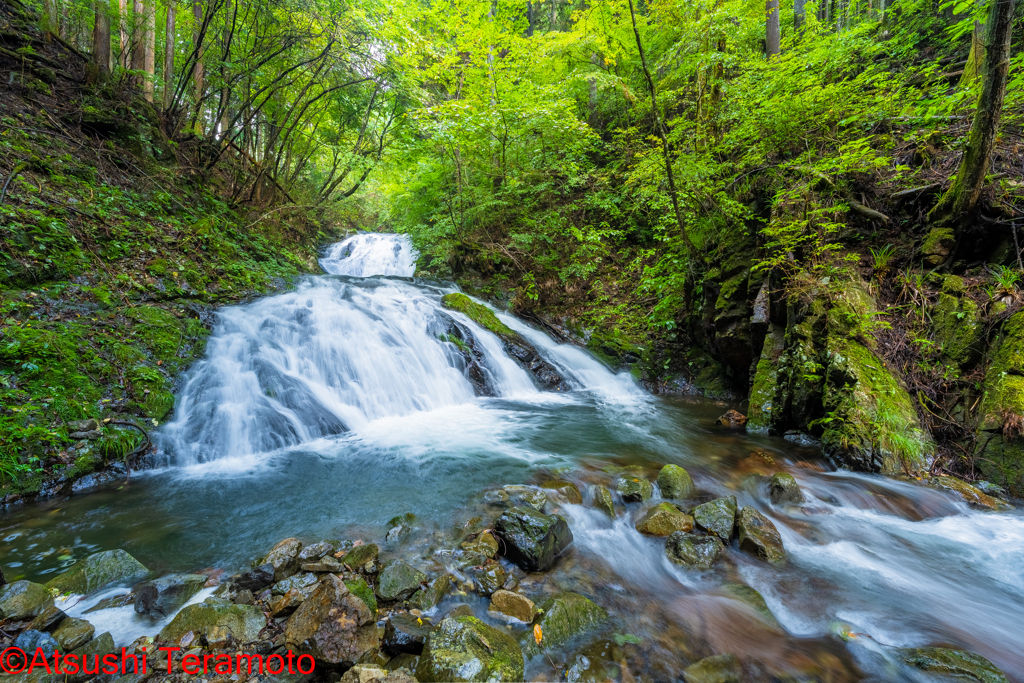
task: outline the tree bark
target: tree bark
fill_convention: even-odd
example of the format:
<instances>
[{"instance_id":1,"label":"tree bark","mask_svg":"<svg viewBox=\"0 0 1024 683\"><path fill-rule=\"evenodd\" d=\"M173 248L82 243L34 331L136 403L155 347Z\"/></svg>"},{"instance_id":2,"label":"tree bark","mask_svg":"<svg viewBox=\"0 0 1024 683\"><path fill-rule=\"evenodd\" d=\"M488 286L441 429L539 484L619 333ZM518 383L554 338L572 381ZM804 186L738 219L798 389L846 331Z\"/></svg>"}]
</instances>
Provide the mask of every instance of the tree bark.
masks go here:
<instances>
[{"instance_id":1,"label":"tree bark","mask_svg":"<svg viewBox=\"0 0 1024 683\"><path fill-rule=\"evenodd\" d=\"M967 86L974 82L982 72L985 56L984 37L984 25L980 22L975 21L971 37L971 46L967 62L963 71L960 82L960 86Z\"/></svg>"},{"instance_id":2,"label":"tree bark","mask_svg":"<svg viewBox=\"0 0 1024 683\"><path fill-rule=\"evenodd\" d=\"M163 109L167 110L171 109L174 92L174 64L176 29L175 25L176 17L176 6L174 0L170 0L167 4L163 64Z\"/></svg>"},{"instance_id":3,"label":"tree bark","mask_svg":"<svg viewBox=\"0 0 1024 683\"><path fill-rule=\"evenodd\" d=\"M557 14L558 0L551 0L551 4L550 25L549 30L553 32L558 30L557 25Z\"/></svg>"},{"instance_id":4,"label":"tree bark","mask_svg":"<svg viewBox=\"0 0 1024 683\"><path fill-rule=\"evenodd\" d=\"M770 60L772 57L780 54L780 42L781 37L779 11L780 5L779 0L766 0L766 58Z\"/></svg>"},{"instance_id":5,"label":"tree bark","mask_svg":"<svg viewBox=\"0 0 1024 683\"><path fill-rule=\"evenodd\" d=\"M109 73L110 69L111 39L110 16L108 0L94 0L93 6L95 14L93 32L93 61L100 75Z\"/></svg>"},{"instance_id":6,"label":"tree bark","mask_svg":"<svg viewBox=\"0 0 1024 683\"><path fill-rule=\"evenodd\" d=\"M963 227L964 220L975 208L980 198L999 126L1008 77L1011 39L1014 13L1014 0L991 0L987 23L988 29L982 89L976 108L967 144L955 179L952 185L929 214L929 220L955 220Z\"/></svg>"},{"instance_id":7,"label":"tree bark","mask_svg":"<svg viewBox=\"0 0 1024 683\"><path fill-rule=\"evenodd\" d=\"M797 32L800 33L805 21L805 13L806 0L794 0L794 25Z\"/></svg>"},{"instance_id":8,"label":"tree bark","mask_svg":"<svg viewBox=\"0 0 1024 683\"><path fill-rule=\"evenodd\" d=\"M131 48L131 56L130 69L137 71L144 70L144 64L145 60L143 35L145 26L144 19L145 14L144 9L143 0L133 0L133 9L130 36Z\"/></svg>"},{"instance_id":9,"label":"tree bark","mask_svg":"<svg viewBox=\"0 0 1024 683\"><path fill-rule=\"evenodd\" d=\"M196 109L196 132L201 136L204 132L204 124L202 112L202 103L205 85L205 70L203 49L201 43L201 29L204 17L203 7L200 2L194 2L193 7L193 16L195 24L194 31L194 42L197 52L196 63L193 73L194 96Z\"/></svg>"},{"instance_id":10,"label":"tree bark","mask_svg":"<svg viewBox=\"0 0 1024 683\"><path fill-rule=\"evenodd\" d=\"M143 68L146 75L142 84L144 98L149 102L154 102L155 53L155 0L147 0L144 5L142 39L143 37Z\"/></svg>"},{"instance_id":11,"label":"tree bark","mask_svg":"<svg viewBox=\"0 0 1024 683\"><path fill-rule=\"evenodd\" d=\"M645 77L648 84L651 96L652 113L662 144L662 148L670 197L679 230L688 253L692 257L696 253L686 230L678 198L678 194L674 180L670 146L667 131L658 110L656 87L651 77L636 20L633 0L629 0L629 6L634 35Z\"/></svg>"}]
</instances>

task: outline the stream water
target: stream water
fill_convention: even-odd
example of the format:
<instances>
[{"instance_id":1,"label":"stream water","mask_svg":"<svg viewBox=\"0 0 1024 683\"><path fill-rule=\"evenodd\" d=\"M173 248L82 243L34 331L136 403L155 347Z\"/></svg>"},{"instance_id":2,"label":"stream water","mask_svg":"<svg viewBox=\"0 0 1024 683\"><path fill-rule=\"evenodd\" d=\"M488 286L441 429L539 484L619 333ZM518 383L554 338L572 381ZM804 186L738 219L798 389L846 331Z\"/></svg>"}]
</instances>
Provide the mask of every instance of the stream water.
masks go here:
<instances>
[{"instance_id":1,"label":"stream water","mask_svg":"<svg viewBox=\"0 0 1024 683\"><path fill-rule=\"evenodd\" d=\"M722 568L705 574L688 572L666 559L663 540L643 537L632 527L643 511L632 504L613 520L585 506L563 505L576 542L553 572L525 580L526 591L577 590L610 610L613 624L585 653L531 662L526 674L551 680L553 664L573 680L627 679L678 680L686 662L732 651L760 681L792 673L796 680L927 680L897 663L893 648L942 644L978 652L1003 669L1011 680L1024 682L1024 517L1017 511L996 514L975 511L947 493L882 477L830 471L816 450L771 437L752 437L713 426L725 404L664 399L645 394L627 374L613 374L584 351L556 341L507 314L498 314L568 378L574 392L541 392L491 335L460 314L447 312L473 331L484 350L484 370L496 396L478 398L463 372L457 346L438 337L447 329L439 298L455 285L412 278L415 254L404 237L362 234L335 245L321 263L329 275L304 278L292 291L221 311L205 358L190 370L180 390L173 419L158 430L160 464L122 486L13 509L0 516L0 564L8 578L44 580L91 552L122 547L155 571L238 570L282 538L360 538L380 542L388 519L412 511L427 532L413 549L425 564L435 560L433 539L486 508L481 495L489 488L557 474L581 485L610 482L622 468L634 467L653 479L661 465L672 462L688 468L704 499L731 494L772 518L783 538L790 560L780 569L731 548ZM808 498L803 505L772 506L756 476L783 470L794 474ZM101 618L120 643L157 630L126 609ZM639 641L626 674L614 662L613 635ZM742 599L743 584L761 592L772 617ZM382 544L383 556L400 550ZM486 618L485 601L473 605Z\"/></svg>"}]
</instances>

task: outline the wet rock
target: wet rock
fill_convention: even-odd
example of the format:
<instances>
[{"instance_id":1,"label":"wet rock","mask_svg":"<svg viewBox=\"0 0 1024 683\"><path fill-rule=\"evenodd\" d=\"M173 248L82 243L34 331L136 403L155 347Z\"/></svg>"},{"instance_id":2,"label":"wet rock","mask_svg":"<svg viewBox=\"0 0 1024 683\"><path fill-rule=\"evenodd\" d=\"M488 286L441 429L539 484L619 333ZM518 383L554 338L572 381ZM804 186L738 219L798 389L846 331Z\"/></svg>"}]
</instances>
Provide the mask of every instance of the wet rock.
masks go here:
<instances>
[{"instance_id":1,"label":"wet rock","mask_svg":"<svg viewBox=\"0 0 1024 683\"><path fill-rule=\"evenodd\" d=\"M636 523L635 528L642 534L653 536L668 536L678 531L689 531L693 529L694 519L671 503L665 502L650 508L642 518Z\"/></svg>"},{"instance_id":2,"label":"wet rock","mask_svg":"<svg viewBox=\"0 0 1024 683\"><path fill-rule=\"evenodd\" d=\"M666 544L666 552L670 560L691 569L706 571L716 562L724 551L724 546L717 536L704 536L678 531L670 536Z\"/></svg>"},{"instance_id":3,"label":"wet rock","mask_svg":"<svg viewBox=\"0 0 1024 683\"><path fill-rule=\"evenodd\" d=\"M297 538L288 538L280 542L260 561L259 565L271 564L274 568L274 581L280 581L297 572L299 566L298 555L304 546Z\"/></svg>"},{"instance_id":4,"label":"wet rock","mask_svg":"<svg viewBox=\"0 0 1024 683\"><path fill-rule=\"evenodd\" d=\"M686 668L683 672L683 678L686 683L740 683L742 671L737 656L730 654L726 654L705 658Z\"/></svg>"},{"instance_id":5,"label":"wet rock","mask_svg":"<svg viewBox=\"0 0 1024 683\"><path fill-rule=\"evenodd\" d=\"M118 549L94 554L73 565L71 569L48 582L45 587L63 593L90 594L115 584L128 584L147 576L149 570L124 550Z\"/></svg>"},{"instance_id":6,"label":"wet rock","mask_svg":"<svg viewBox=\"0 0 1024 683\"><path fill-rule=\"evenodd\" d=\"M593 503L593 507L603 512L611 518L615 519L615 507L614 500L611 493L606 486L596 485L592 487Z\"/></svg>"},{"instance_id":7,"label":"wet rock","mask_svg":"<svg viewBox=\"0 0 1024 683\"><path fill-rule=\"evenodd\" d=\"M525 507L515 507L505 511L494 524L494 532L504 543L503 548L505 557L527 571L545 571L553 566L557 557L572 541L572 534L565 519L556 515L545 515L533 509Z\"/></svg>"},{"instance_id":8,"label":"wet rock","mask_svg":"<svg viewBox=\"0 0 1024 683\"><path fill-rule=\"evenodd\" d=\"M85 613L89 613L106 609L112 609L122 607L133 604L136 597L134 593L127 592L102 599L93 606L86 610Z\"/></svg>"},{"instance_id":9,"label":"wet rock","mask_svg":"<svg viewBox=\"0 0 1024 683\"><path fill-rule=\"evenodd\" d=\"M688 472L682 467L672 464L664 465L657 478L657 482L663 498L684 499L692 497L695 492L695 486Z\"/></svg>"},{"instance_id":10,"label":"wet rock","mask_svg":"<svg viewBox=\"0 0 1024 683\"><path fill-rule=\"evenodd\" d=\"M70 439L75 441L88 440L95 440L102 437L102 431L98 429L90 431L82 431L72 432L68 435Z\"/></svg>"},{"instance_id":11,"label":"wet rock","mask_svg":"<svg viewBox=\"0 0 1024 683\"><path fill-rule=\"evenodd\" d=\"M769 492L770 498L773 504L777 505L788 503L798 504L804 502L804 497L795 479L791 474L781 472L773 475L769 483Z\"/></svg>"},{"instance_id":12,"label":"wet rock","mask_svg":"<svg viewBox=\"0 0 1024 683\"><path fill-rule=\"evenodd\" d=\"M769 625L781 629L780 625L761 594L753 588L745 584L739 583L726 583L721 586L721 590L729 597L745 604L759 614Z\"/></svg>"},{"instance_id":13,"label":"wet rock","mask_svg":"<svg viewBox=\"0 0 1024 683\"><path fill-rule=\"evenodd\" d=\"M420 657L406 653L402 653L389 660L385 667L388 671L395 671L399 669L404 669L411 673L414 672L419 661Z\"/></svg>"},{"instance_id":14,"label":"wet rock","mask_svg":"<svg viewBox=\"0 0 1024 683\"><path fill-rule=\"evenodd\" d=\"M474 612L470 606L465 604L460 604L449 611L445 616L445 618L456 618L462 616L474 616Z\"/></svg>"},{"instance_id":15,"label":"wet rock","mask_svg":"<svg viewBox=\"0 0 1024 683\"><path fill-rule=\"evenodd\" d=\"M510 499L509 494L503 490L498 490L496 491L489 491L485 492L483 499L485 503L493 505L503 505L508 503Z\"/></svg>"},{"instance_id":16,"label":"wet rock","mask_svg":"<svg viewBox=\"0 0 1024 683\"><path fill-rule=\"evenodd\" d=\"M368 544L354 547L345 554L340 560L352 569L356 570L377 559L379 554L379 547L375 544Z\"/></svg>"},{"instance_id":17,"label":"wet rock","mask_svg":"<svg viewBox=\"0 0 1024 683\"><path fill-rule=\"evenodd\" d=\"M582 504L582 496L578 488L574 483L562 480L552 480L542 483L540 488L557 491L567 502L573 504Z\"/></svg>"},{"instance_id":18,"label":"wet rock","mask_svg":"<svg viewBox=\"0 0 1024 683\"><path fill-rule=\"evenodd\" d=\"M138 614L156 614L168 616L184 604L203 588L207 580L207 576L194 574L172 574L137 586L133 591L136 596L133 607Z\"/></svg>"},{"instance_id":19,"label":"wet rock","mask_svg":"<svg viewBox=\"0 0 1024 683\"><path fill-rule=\"evenodd\" d=\"M933 228L923 240L920 252L925 265L931 267L938 266L945 261L956 244L955 234L951 228Z\"/></svg>"},{"instance_id":20,"label":"wet rock","mask_svg":"<svg viewBox=\"0 0 1024 683\"><path fill-rule=\"evenodd\" d=\"M406 514L394 517L387 524L388 529L385 539L388 542L394 542L410 534L418 528L418 518L412 513L406 513Z\"/></svg>"},{"instance_id":21,"label":"wet rock","mask_svg":"<svg viewBox=\"0 0 1024 683\"><path fill-rule=\"evenodd\" d=\"M377 601L372 588L367 583L365 579L360 577L350 580L346 580L345 584L351 593L363 601L370 610L371 614L375 615L378 607Z\"/></svg>"},{"instance_id":22,"label":"wet rock","mask_svg":"<svg viewBox=\"0 0 1024 683\"><path fill-rule=\"evenodd\" d=\"M498 546L498 540L489 532L484 532L475 539L461 544L461 547L468 552L480 554L488 558L492 558L497 554Z\"/></svg>"},{"instance_id":23,"label":"wet rock","mask_svg":"<svg viewBox=\"0 0 1024 683\"><path fill-rule=\"evenodd\" d=\"M491 596L489 611L496 612L523 622L532 622L537 608L534 603L523 595L506 590L497 590Z\"/></svg>"},{"instance_id":24,"label":"wet rock","mask_svg":"<svg viewBox=\"0 0 1024 683\"><path fill-rule=\"evenodd\" d=\"M297 555L297 560L301 563L314 562L329 554L333 554L338 549L330 542L326 541L322 541L304 547Z\"/></svg>"},{"instance_id":25,"label":"wet rock","mask_svg":"<svg viewBox=\"0 0 1024 683\"><path fill-rule=\"evenodd\" d=\"M523 634L523 652L531 657L540 653L541 649L557 648L575 637L591 631L607 620L608 614L603 608L584 596L574 592L564 592L551 597L540 605L538 616L533 621L535 629ZM535 641L536 626L541 628L542 639L539 644Z\"/></svg>"},{"instance_id":26,"label":"wet rock","mask_svg":"<svg viewBox=\"0 0 1024 683\"><path fill-rule=\"evenodd\" d=\"M14 640L14 646L31 655L39 648L42 648L43 652L49 655L58 650L62 650L57 640L49 634L40 631L32 630L25 630Z\"/></svg>"},{"instance_id":27,"label":"wet rock","mask_svg":"<svg viewBox=\"0 0 1024 683\"><path fill-rule=\"evenodd\" d=\"M299 648L311 654L318 660L329 663L354 662L363 654L378 646L377 631L372 613L364 601L351 592L342 580L335 575L327 574L320 581L317 587L288 620L285 630L285 642L294 648Z\"/></svg>"},{"instance_id":28,"label":"wet rock","mask_svg":"<svg viewBox=\"0 0 1024 683\"><path fill-rule=\"evenodd\" d=\"M29 625L28 629L43 631L49 631L68 616L59 608L55 606L51 606L42 611L39 615L35 617Z\"/></svg>"},{"instance_id":29,"label":"wet rock","mask_svg":"<svg viewBox=\"0 0 1024 683\"><path fill-rule=\"evenodd\" d=\"M317 561L313 562L301 563L299 568L304 572L312 572L321 573L330 572L335 573L343 571L343 565L341 561L330 556L326 556Z\"/></svg>"},{"instance_id":30,"label":"wet rock","mask_svg":"<svg viewBox=\"0 0 1024 683\"><path fill-rule=\"evenodd\" d=\"M231 601L237 604L251 605L255 604L256 599L252 591L246 590L236 591Z\"/></svg>"},{"instance_id":31,"label":"wet rock","mask_svg":"<svg viewBox=\"0 0 1024 683\"><path fill-rule=\"evenodd\" d=\"M513 571L508 571L506 574L506 579L502 586L503 590L514 591L519 587L520 581L519 579ZM513 570L519 569L517 567L513 567Z\"/></svg>"},{"instance_id":32,"label":"wet rock","mask_svg":"<svg viewBox=\"0 0 1024 683\"><path fill-rule=\"evenodd\" d=\"M115 652L115 644L111 634L108 631L91 640L76 651L77 655L103 655Z\"/></svg>"},{"instance_id":33,"label":"wet rock","mask_svg":"<svg viewBox=\"0 0 1024 683\"><path fill-rule=\"evenodd\" d=\"M482 551L475 546L469 548L457 550L451 553L449 557L450 563L453 567L459 570L463 570L470 567L485 565L491 557L489 548Z\"/></svg>"},{"instance_id":34,"label":"wet rock","mask_svg":"<svg viewBox=\"0 0 1024 683\"><path fill-rule=\"evenodd\" d=\"M527 505L536 509L542 512L548 500L544 491L537 487L517 485L508 485L503 487L503 491L508 494L510 502L516 505Z\"/></svg>"},{"instance_id":35,"label":"wet rock","mask_svg":"<svg viewBox=\"0 0 1024 683\"><path fill-rule=\"evenodd\" d=\"M1007 683L1007 677L987 659L979 655L964 651L941 648L915 648L903 650L901 654L903 661L909 665L927 672L960 680L964 679L984 683Z\"/></svg>"},{"instance_id":36,"label":"wet rock","mask_svg":"<svg viewBox=\"0 0 1024 683\"><path fill-rule=\"evenodd\" d=\"M54 605L54 601L46 586L24 580L20 580L0 587L0 617L11 621L24 619L37 616Z\"/></svg>"},{"instance_id":37,"label":"wet rock","mask_svg":"<svg viewBox=\"0 0 1024 683\"><path fill-rule=\"evenodd\" d=\"M412 607L425 611L431 609L439 603L449 591L451 583L450 577L446 574L437 577L427 588L422 588L418 591L410 598L409 603Z\"/></svg>"},{"instance_id":38,"label":"wet rock","mask_svg":"<svg viewBox=\"0 0 1024 683\"><path fill-rule=\"evenodd\" d=\"M384 637L382 646L385 651L392 655L407 653L415 655L420 655L423 649L424 643L432 627L429 621L407 614L392 614L385 625Z\"/></svg>"},{"instance_id":39,"label":"wet rock","mask_svg":"<svg viewBox=\"0 0 1024 683\"><path fill-rule=\"evenodd\" d=\"M295 589L311 589L316 586L318 579L313 573L306 572L306 573L297 574L274 584L271 589L273 595L283 595L289 591Z\"/></svg>"},{"instance_id":40,"label":"wet rock","mask_svg":"<svg viewBox=\"0 0 1024 683\"><path fill-rule=\"evenodd\" d=\"M949 491L958 496L971 506L996 511L1013 509L1012 505L986 494L981 489L953 476L939 476L925 478L923 482L930 487Z\"/></svg>"},{"instance_id":41,"label":"wet rock","mask_svg":"<svg viewBox=\"0 0 1024 683\"><path fill-rule=\"evenodd\" d=\"M369 664L357 664L347 671L341 678L339 683L417 683L415 678L404 670L397 670L389 671L388 669Z\"/></svg>"},{"instance_id":42,"label":"wet rock","mask_svg":"<svg viewBox=\"0 0 1024 683\"><path fill-rule=\"evenodd\" d=\"M187 606L180 611L169 624L162 629L158 636L158 640L177 644L189 631L198 636L215 635L215 629L228 632L238 643L245 643L257 640L260 632L266 625L266 618L261 610L251 605L240 605L216 598L208 598L205 602Z\"/></svg>"},{"instance_id":43,"label":"wet rock","mask_svg":"<svg viewBox=\"0 0 1024 683\"><path fill-rule=\"evenodd\" d=\"M616 490L625 502L645 502L650 499L653 494L653 485L643 477L635 477L626 475L619 478L616 482Z\"/></svg>"},{"instance_id":44,"label":"wet rock","mask_svg":"<svg viewBox=\"0 0 1024 683\"><path fill-rule=\"evenodd\" d=\"M286 616L291 614L304 602L308 595L297 589L292 589L281 595L275 596L269 601L270 615L274 617ZM236 604L255 604L250 602L243 603L236 601Z\"/></svg>"},{"instance_id":45,"label":"wet rock","mask_svg":"<svg viewBox=\"0 0 1024 683\"><path fill-rule=\"evenodd\" d=\"M267 563L256 567L243 574L234 582L233 586L240 590L248 590L253 592L257 592L269 586L275 582L275 567L271 564Z\"/></svg>"},{"instance_id":46,"label":"wet rock","mask_svg":"<svg viewBox=\"0 0 1024 683\"><path fill-rule=\"evenodd\" d=\"M730 409L716 420L716 425L732 428L741 428L747 423L747 417L735 410Z\"/></svg>"},{"instance_id":47,"label":"wet rock","mask_svg":"<svg viewBox=\"0 0 1024 683\"><path fill-rule=\"evenodd\" d=\"M448 681L522 681L524 674L524 660L519 646L509 634L488 625L473 616L461 616L454 618L447 617L427 638L415 674L417 680L424 683Z\"/></svg>"},{"instance_id":48,"label":"wet rock","mask_svg":"<svg viewBox=\"0 0 1024 683\"><path fill-rule=\"evenodd\" d=\"M396 560L388 564L380 575L375 594L381 599L385 601L405 600L409 598L420 589L420 585L427 583L428 577L422 572L400 560Z\"/></svg>"},{"instance_id":49,"label":"wet rock","mask_svg":"<svg viewBox=\"0 0 1024 683\"><path fill-rule=\"evenodd\" d=\"M90 432L99 429L100 426L96 419L86 419L82 420L68 421L67 426L69 432Z\"/></svg>"},{"instance_id":50,"label":"wet rock","mask_svg":"<svg viewBox=\"0 0 1024 683\"><path fill-rule=\"evenodd\" d=\"M730 542L736 523L737 502L734 495L716 499L698 506L693 511L694 520L699 527L718 536L725 544Z\"/></svg>"},{"instance_id":51,"label":"wet rock","mask_svg":"<svg viewBox=\"0 0 1024 683\"><path fill-rule=\"evenodd\" d=\"M59 645L59 650L63 652L68 652L72 651L88 642L95 634L95 627L87 621L80 619L70 617L63 620L60 625L53 633L53 637Z\"/></svg>"},{"instance_id":52,"label":"wet rock","mask_svg":"<svg viewBox=\"0 0 1024 683\"><path fill-rule=\"evenodd\" d=\"M499 564L495 563L484 566L472 572L472 576L478 593L485 597L489 596L503 587L506 579L506 574L503 567Z\"/></svg>"},{"instance_id":53,"label":"wet rock","mask_svg":"<svg viewBox=\"0 0 1024 683\"><path fill-rule=\"evenodd\" d=\"M767 560L773 564L781 564L785 562L785 552L781 537L771 521L751 506L746 506L740 510L737 521L739 529L739 544L741 549Z\"/></svg>"}]
</instances>

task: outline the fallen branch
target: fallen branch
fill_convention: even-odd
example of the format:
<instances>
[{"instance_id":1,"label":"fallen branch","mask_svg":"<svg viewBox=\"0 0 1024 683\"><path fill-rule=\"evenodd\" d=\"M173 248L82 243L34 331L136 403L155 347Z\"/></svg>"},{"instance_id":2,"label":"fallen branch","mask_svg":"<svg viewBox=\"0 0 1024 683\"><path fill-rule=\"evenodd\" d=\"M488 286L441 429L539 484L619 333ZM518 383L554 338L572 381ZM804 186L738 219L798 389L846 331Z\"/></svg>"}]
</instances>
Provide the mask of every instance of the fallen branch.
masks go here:
<instances>
[{"instance_id":1,"label":"fallen branch","mask_svg":"<svg viewBox=\"0 0 1024 683\"><path fill-rule=\"evenodd\" d=\"M901 199L909 196L937 190L941 188L941 183L933 183L928 185L918 187L905 190L891 194L889 198L896 199Z\"/></svg>"},{"instance_id":2,"label":"fallen branch","mask_svg":"<svg viewBox=\"0 0 1024 683\"><path fill-rule=\"evenodd\" d=\"M29 166L28 162L23 161L16 164L0 192L0 205L2 205L5 198L8 187L13 179L22 171Z\"/></svg>"}]
</instances>

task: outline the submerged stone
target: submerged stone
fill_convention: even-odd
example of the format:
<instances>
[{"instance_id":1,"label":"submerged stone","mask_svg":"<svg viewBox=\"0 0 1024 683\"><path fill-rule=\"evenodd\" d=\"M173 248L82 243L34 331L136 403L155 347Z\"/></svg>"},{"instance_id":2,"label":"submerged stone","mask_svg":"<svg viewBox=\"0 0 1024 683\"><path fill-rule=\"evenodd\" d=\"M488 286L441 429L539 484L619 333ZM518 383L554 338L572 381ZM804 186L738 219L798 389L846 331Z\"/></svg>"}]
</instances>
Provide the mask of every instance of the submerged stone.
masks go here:
<instances>
[{"instance_id":1,"label":"submerged stone","mask_svg":"<svg viewBox=\"0 0 1024 683\"><path fill-rule=\"evenodd\" d=\"M357 570L368 563L377 559L379 554L379 547L375 544L368 544L354 547L345 554L341 559L342 563L349 566L352 570Z\"/></svg>"},{"instance_id":2,"label":"submerged stone","mask_svg":"<svg viewBox=\"0 0 1024 683\"><path fill-rule=\"evenodd\" d=\"M142 578L148 574L149 570L124 550L117 549L94 554L75 564L66 572L54 578L45 585L49 589L54 589L61 593L90 594L115 584L127 584Z\"/></svg>"},{"instance_id":3,"label":"submerged stone","mask_svg":"<svg viewBox=\"0 0 1024 683\"><path fill-rule=\"evenodd\" d=\"M534 630L527 631L522 636L524 644L523 651L529 656L536 656L543 649L560 647L574 637L590 632L607 620L608 614L604 609L586 597L577 593L565 592L553 596L540 605L538 615L534 620ZM541 643L536 642L536 629L540 626Z\"/></svg>"},{"instance_id":4,"label":"submerged stone","mask_svg":"<svg viewBox=\"0 0 1024 683\"><path fill-rule=\"evenodd\" d=\"M392 655L407 653L415 655L420 655L424 647L424 643L432 628L429 621L407 614L392 614L388 619L385 627L382 646L385 651Z\"/></svg>"},{"instance_id":5,"label":"submerged stone","mask_svg":"<svg viewBox=\"0 0 1024 683\"><path fill-rule=\"evenodd\" d=\"M572 534L565 519L557 515L545 515L533 509L524 507L517 507L506 510L494 524L494 531L503 541L504 556L527 571L545 571L553 566L557 557L572 541Z\"/></svg>"},{"instance_id":6,"label":"submerged stone","mask_svg":"<svg viewBox=\"0 0 1024 683\"><path fill-rule=\"evenodd\" d=\"M578 487L574 483L562 480L553 480L542 483L540 488L557 491L568 502L572 504L582 504L582 497Z\"/></svg>"},{"instance_id":7,"label":"submerged stone","mask_svg":"<svg viewBox=\"0 0 1024 683\"><path fill-rule=\"evenodd\" d=\"M781 537L771 521L751 506L744 506L738 516L739 538L740 549L758 556L774 564L784 564L786 556Z\"/></svg>"},{"instance_id":8,"label":"submerged stone","mask_svg":"<svg viewBox=\"0 0 1024 683\"><path fill-rule=\"evenodd\" d=\"M769 483L769 493L772 503L777 505L787 503L791 503L796 504L804 502L804 497L795 479L791 474L781 472L773 475Z\"/></svg>"},{"instance_id":9,"label":"submerged stone","mask_svg":"<svg viewBox=\"0 0 1024 683\"><path fill-rule=\"evenodd\" d=\"M523 622L531 622L535 616L536 607L534 603L523 595L506 590L497 590L491 596L489 611L496 612Z\"/></svg>"},{"instance_id":10,"label":"submerged stone","mask_svg":"<svg viewBox=\"0 0 1024 683\"><path fill-rule=\"evenodd\" d=\"M496 591L502 588L506 580L506 574L504 568L498 563L486 565L472 572L471 575L475 583L477 591L482 596L489 596Z\"/></svg>"},{"instance_id":11,"label":"submerged stone","mask_svg":"<svg viewBox=\"0 0 1024 683\"><path fill-rule=\"evenodd\" d=\"M620 477L616 482L616 490L625 502L645 502L650 499L653 494L653 486L649 481L642 477L637 477L625 475Z\"/></svg>"},{"instance_id":12,"label":"submerged stone","mask_svg":"<svg viewBox=\"0 0 1024 683\"><path fill-rule=\"evenodd\" d=\"M170 615L202 589L207 580L207 576L194 574L172 574L137 586L133 591L135 595L134 608L137 613L144 614L150 614L154 613L166 616Z\"/></svg>"},{"instance_id":13,"label":"submerged stone","mask_svg":"<svg viewBox=\"0 0 1024 683\"><path fill-rule=\"evenodd\" d=\"M447 616L437 628L430 632L425 642L422 654L416 668L415 677L422 683L441 682L486 681L495 682L524 680L524 661L522 651L511 635L488 625L473 616L461 616L453 618Z\"/></svg>"},{"instance_id":14,"label":"submerged stone","mask_svg":"<svg viewBox=\"0 0 1024 683\"><path fill-rule=\"evenodd\" d=\"M737 502L735 495L716 499L698 506L692 512L694 519L699 527L716 535L725 543L730 543L736 523Z\"/></svg>"},{"instance_id":15,"label":"submerged stone","mask_svg":"<svg viewBox=\"0 0 1024 683\"><path fill-rule=\"evenodd\" d=\"M902 659L909 665L928 672L958 679L965 679L982 683L1007 683L1007 677L986 658L972 652L942 648L915 648L902 651Z\"/></svg>"},{"instance_id":16,"label":"submerged stone","mask_svg":"<svg viewBox=\"0 0 1024 683\"><path fill-rule=\"evenodd\" d=\"M434 579L428 587L422 588L410 598L409 603L412 607L425 611L431 609L439 603L449 591L451 583L451 579L446 573Z\"/></svg>"},{"instance_id":17,"label":"submerged stone","mask_svg":"<svg viewBox=\"0 0 1024 683\"><path fill-rule=\"evenodd\" d=\"M683 672L683 678L686 683L740 683L742 671L737 656L730 654L725 654L705 658L686 668Z\"/></svg>"},{"instance_id":18,"label":"submerged stone","mask_svg":"<svg viewBox=\"0 0 1024 683\"><path fill-rule=\"evenodd\" d=\"M542 512L548 500L547 496L542 489L537 487L521 485L506 485L502 490L508 495L510 500L513 504L521 506L525 504Z\"/></svg>"},{"instance_id":19,"label":"submerged stone","mask_svg":"<svg viewBox=\"0 0 1024 683\"><path fill-rule=\"evenodd\" d=\"M658 475L657 482L663 498L682 499L690 498L695 492L695 486L688 472L682 467L673 464L669 464L664 466Z\"/></svg>"},{"instance_id":20,"label":"submerged stone","mask_svg":"<svg viewBox=\"0 0 1024 683\"><path fill-rule=\"evenodd\" d=\"M592 487L593 507L603 512L611 518L615 519L615 504L611 493L606 486L596 485Z\"/></svg>"}]
</instances>

